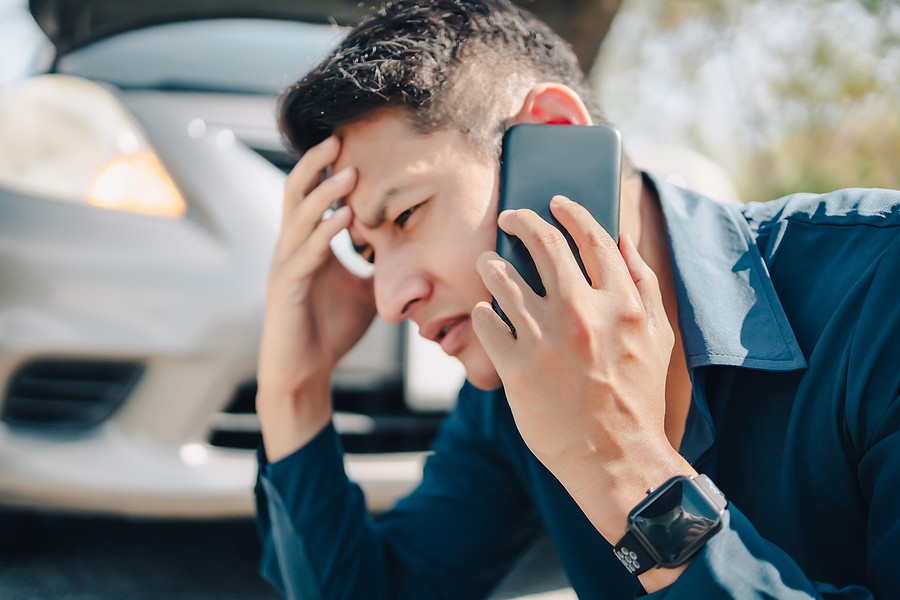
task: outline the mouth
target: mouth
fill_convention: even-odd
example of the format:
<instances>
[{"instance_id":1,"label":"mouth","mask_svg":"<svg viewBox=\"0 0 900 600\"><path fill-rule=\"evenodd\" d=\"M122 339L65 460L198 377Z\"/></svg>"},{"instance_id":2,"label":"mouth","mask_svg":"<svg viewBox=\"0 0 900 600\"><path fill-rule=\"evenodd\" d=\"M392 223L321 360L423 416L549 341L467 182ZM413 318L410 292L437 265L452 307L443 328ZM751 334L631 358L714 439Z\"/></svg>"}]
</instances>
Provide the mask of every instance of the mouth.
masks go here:
<instances>
[{"instance_id":1,"label":"mouth","mask_svg":"<svg viewBox=\"0 0 900 600\"><path fill-rule=\"evenodd\" d=\"M429 325L421 331L423 336L439 344L447 355L453 355L461 349L462 339L462 333L465 323L468 322L468 316L459 316L443 320Z\"/></svg>"},{"instance_id":2,"label":"mouth","mask_svg":"<svg viewBox=\"0 0 900 600\"><path fill-rule=\"evenodd\" d=\"M446 335L460 320L456 320L446 324L439 330L436 341L440 342Z\"/></svg>"}]
</instances>

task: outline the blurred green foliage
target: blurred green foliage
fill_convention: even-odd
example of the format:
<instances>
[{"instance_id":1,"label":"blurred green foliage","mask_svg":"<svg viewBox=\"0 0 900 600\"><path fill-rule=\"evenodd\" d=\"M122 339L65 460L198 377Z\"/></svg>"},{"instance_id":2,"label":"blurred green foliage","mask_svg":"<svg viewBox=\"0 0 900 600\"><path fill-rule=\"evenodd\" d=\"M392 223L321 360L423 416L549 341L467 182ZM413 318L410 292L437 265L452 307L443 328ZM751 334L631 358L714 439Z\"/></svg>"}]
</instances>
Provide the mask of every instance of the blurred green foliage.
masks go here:
<instances>
[{"instance_id":1,"label":"blurred green foliage","mask_svg":"<svg viewBox=\"0 0 900 600\"><path fill-rule=\"evenodd\" d=\"M744 200L763 200L798 191L822 192L843 187L900 187L900 2L873 0L631 0L623 5L605 48L595 78L603 101L615 118L669 142L687 145L721 162L732 175ZM628 77L622 74L629 70L638 74Z\"/></svg>"}]
</instances>

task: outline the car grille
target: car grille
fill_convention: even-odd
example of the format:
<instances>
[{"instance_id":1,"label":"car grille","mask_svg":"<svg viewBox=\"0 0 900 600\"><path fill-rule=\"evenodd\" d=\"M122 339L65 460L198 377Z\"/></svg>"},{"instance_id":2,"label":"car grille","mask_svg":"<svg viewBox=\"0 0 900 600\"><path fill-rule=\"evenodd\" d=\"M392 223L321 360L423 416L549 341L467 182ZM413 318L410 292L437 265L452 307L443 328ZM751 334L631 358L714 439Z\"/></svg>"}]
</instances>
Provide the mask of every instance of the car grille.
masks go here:
<instances>
[{"instance_id":1,"label":"car grille","mask_svg":"<svg viewBox=\"0 0 900 600\"><path fill-rule=\"evenodd\" d=\"M334 391L335 414L333 423L341 438L345 452L357 454L418 451L428 450L445 413L421 413L411 411L406 407L401 384L387 386L375 392L339 389ZM246 449L256 448L261 440L260 426L255 410L255 401L257 386L255 380L240 385L228 407L214 417L209 441L211 445L225 448Z\"/></svg>"},{"instance_id":2,"label":"car grille","mask_svg":"<svg viewBox=\"0 0 900 600\"><path fill-rule=\"evenodd\" d=\"M142 364L129 362L66 360L41 360L28 363L17 370L11 379L3 402L2 420L12 426L39 428L64 428L77 429L94 427L104 421L121 405L131 392L143 372Z\"/></svg>"}]
</instances>

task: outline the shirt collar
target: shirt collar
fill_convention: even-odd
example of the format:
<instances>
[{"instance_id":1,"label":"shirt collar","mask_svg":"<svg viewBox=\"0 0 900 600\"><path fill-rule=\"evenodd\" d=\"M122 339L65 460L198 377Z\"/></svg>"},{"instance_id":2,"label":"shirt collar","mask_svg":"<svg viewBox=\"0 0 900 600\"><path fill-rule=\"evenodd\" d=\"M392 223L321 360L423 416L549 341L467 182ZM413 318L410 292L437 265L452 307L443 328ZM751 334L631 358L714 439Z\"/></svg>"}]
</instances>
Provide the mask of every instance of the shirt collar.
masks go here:
<instances>
[{"instance_id":1,"label":"shirt collar","mask_svg":"<svg viewBox=\"0 0 900 600\"><path fill-rule=\"evenodd\" d=\"M806 362L778 298L754 237L738 206L720 203L688 190L673 186L644 172L644 184L657 192L666 222L674 271L681 334L689 369L713 365L726 365L776 371L787 371L806 368Z\"/></svg>"}]
</instances>

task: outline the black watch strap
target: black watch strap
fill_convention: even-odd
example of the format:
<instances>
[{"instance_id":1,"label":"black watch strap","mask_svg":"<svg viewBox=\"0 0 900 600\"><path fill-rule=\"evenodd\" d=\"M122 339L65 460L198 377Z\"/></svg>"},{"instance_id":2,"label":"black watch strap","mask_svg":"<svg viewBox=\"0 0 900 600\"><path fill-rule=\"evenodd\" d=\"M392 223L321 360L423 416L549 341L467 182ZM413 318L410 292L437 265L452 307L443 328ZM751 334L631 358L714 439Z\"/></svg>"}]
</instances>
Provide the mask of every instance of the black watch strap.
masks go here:
<instances>
[{"instance_id":1,"label":"black watch strap","mask_svg":"<svg viewBox=\"0 0 900 600\"><path fill-rule=\"evenodd\" d=\"M615 547L614 550L615 555L632 575L637 576L655 567L656 563L652 557L634 535L631 531L628 531Z\"/></svg>"}]
</instances>

